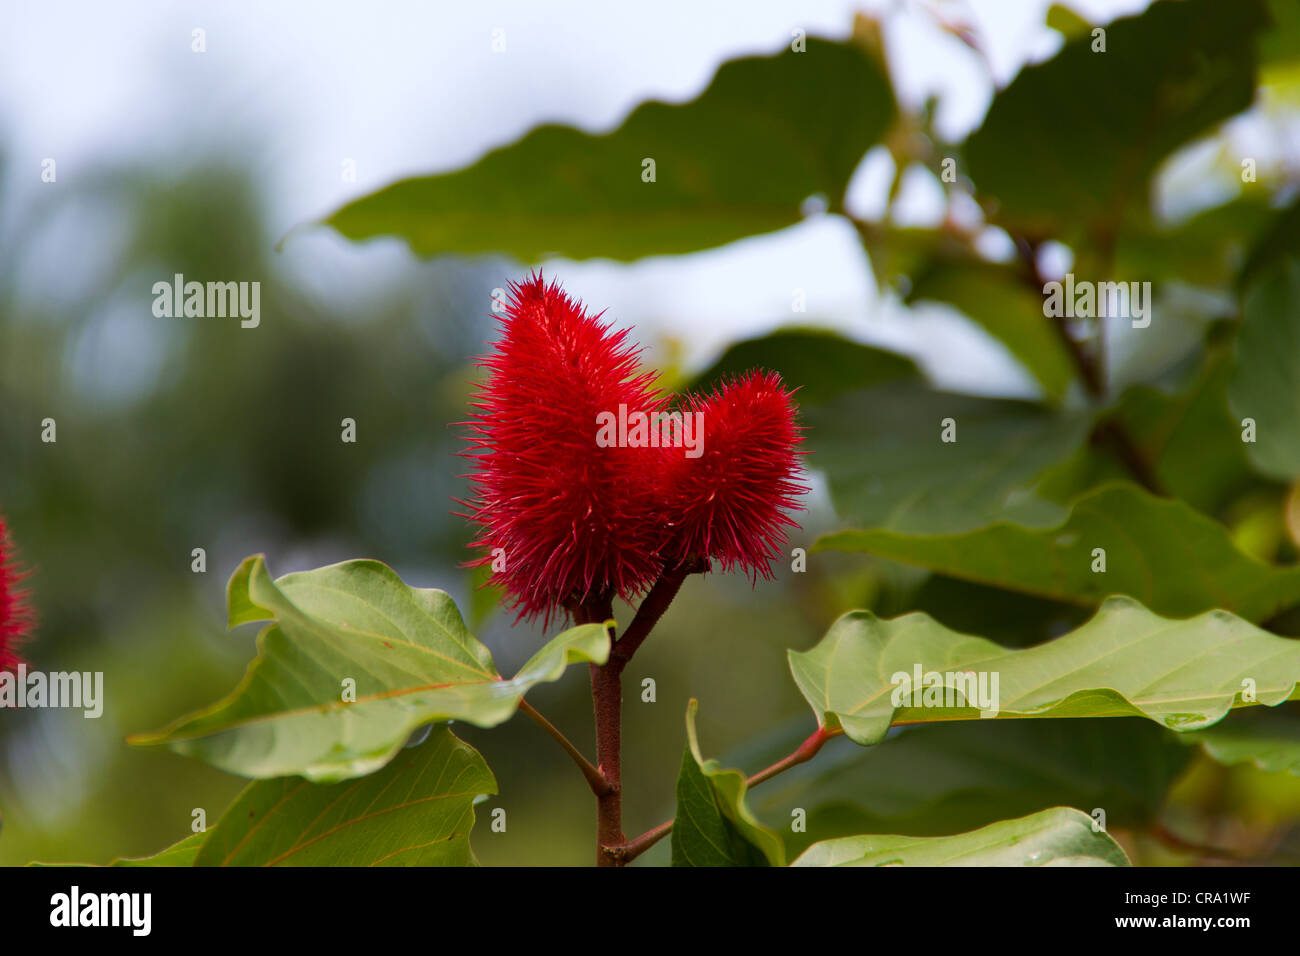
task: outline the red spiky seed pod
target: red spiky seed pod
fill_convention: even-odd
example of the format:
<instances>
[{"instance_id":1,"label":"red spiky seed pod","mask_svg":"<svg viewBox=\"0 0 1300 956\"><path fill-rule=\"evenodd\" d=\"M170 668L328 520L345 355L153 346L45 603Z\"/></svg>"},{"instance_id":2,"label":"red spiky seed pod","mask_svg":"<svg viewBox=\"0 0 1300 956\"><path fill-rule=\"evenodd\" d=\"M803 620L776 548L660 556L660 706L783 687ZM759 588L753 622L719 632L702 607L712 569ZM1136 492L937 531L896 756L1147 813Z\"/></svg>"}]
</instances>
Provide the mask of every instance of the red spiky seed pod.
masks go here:
<instances>
[{"instance_id":1,"label":"red spiky seed pod","mask_svg":"<svg viewBox=\"0 0 1300 956\"><path fill-rule=\"evenodd\" d=\"M32 612L27 600L27 592L19 586L25 575L19 568L16 552L7 530L4 518L0 515L0 672L15 669L20 662L17 650L28 636L33 620Z\"/></svg>"},{"instance_id":2,"label":"red spiky seed pod","mask_svg":"<svg viewBox=\"0 0 1300 956\"><path fill-rule=\"evenodd\" d=\"M500 338L491 354L479 363L490 373L476 395L466 456L474 460L468 516L481 530L471 545L488 553L470 564L493 567L493 582L504 585L510 605L523 618L543 617L548 624L553 611L616 595L632 600L652 582L662 565L663 521L656 515L654 457L649 448L601 447L597 442L597 415L617 412L621 405L650 414L663 408L664 400L653 384L656 376L639 367L639 348L565 294L556 281L548 285L538 273L510 288Z\"/></svg>"},{"instance_id":3,"label":"red spiky seed pod","mask_svg":"<svg viewBox=\"0 0 1300 956\"><path fill-rule=\"evenodd\" d=\"M753 370L722 384L709 394L688 396L682 411L699 414L703 432L703 454L695 459L666 453L665 500L673 519L674 535L670 550L671 556L684 561L704 557L718 560L723 570L739 567L754 577L771 577L771 562L779 556L787 539L786 529L800 527L789 515L797 508L799 496L810 489L797 480L802 460L802 427L796 423L796 405L777 372Z\"/></svg>"}]
</instances>

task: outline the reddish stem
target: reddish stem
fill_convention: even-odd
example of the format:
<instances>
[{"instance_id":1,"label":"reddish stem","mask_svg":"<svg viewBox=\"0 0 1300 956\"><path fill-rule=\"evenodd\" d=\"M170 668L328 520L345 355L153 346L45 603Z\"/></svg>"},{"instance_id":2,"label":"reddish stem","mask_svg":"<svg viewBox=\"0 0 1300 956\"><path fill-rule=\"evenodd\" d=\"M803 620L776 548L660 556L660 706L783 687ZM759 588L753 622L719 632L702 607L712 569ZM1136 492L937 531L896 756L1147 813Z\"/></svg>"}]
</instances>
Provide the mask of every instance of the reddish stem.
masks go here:
<instances>
[{"instance_id":1,"label":"reddish stem","mask_svg":"<svg viewBox=\"0 0 1300 956\"><path fill-rule=\"evenodd\" d=\"M621 866L634 859L670 833L673 827L674 821L668 820L626 843L617 849Z\"/></svg>"},{"instance_id":2,"label":"reddish stem","mask_svg":"<svg viewBox=\"0 0 1300 956\"><path fill-rule=\"evenodd\" d=\"M770 766L748 778L747 783L749 787L755 786L797 765L812 759L830 738L838 735L841 731L831 731L820 725L795 751Z\"/></svg>"},{"instance_id":3,"label":"reddish stem","mask_svg":"<svg viewBox=\"0 0 1300 956\"><path fill-rule=\"evenodd\" d=\"M609 783L596 767L590 763L577 747L556 727L544 716L525 700L520 699L519 709L528 716L556 741L572 759L582 773L593 793L598 797L609 791Z\"/></svg>"},{"instance_id":4,"label":"reddish stem","mask_svg":"<svg viewBox=\"0 0 1300 956\"><path fill-rule=\"evenodd\" d=\"M622 831L621 752L621 666L616 666L611 652L610 660L604 665L590 664L597 751L597 769L607 786L604 792L597 792L597 866L619 866L617 857L607 852L607 848L616 847L627 840ZM599 595L572 609L577 624L601 623L612 618L612 599L607 595Z\"/></svg>"},{"instance_id":5,"label":"reddish stem","mask_svg":"<svg viewBox=\"0 0 1300 956\"><path fill-rule=\"evenodd\" d=\"M622 671L674 599L687 574L708 569L707 561L690 561L664 571L641 603L626 633L614 641L606 665L590 665L597 748L597 771L606 786L603 790L592 789L597 798L597 866L623 866L627 859L623 851L627 839L622 829L621 734ZM601 594L571 608L576 624L604 622L612 617L612 598Z\"/></svg>"}]
</instances>

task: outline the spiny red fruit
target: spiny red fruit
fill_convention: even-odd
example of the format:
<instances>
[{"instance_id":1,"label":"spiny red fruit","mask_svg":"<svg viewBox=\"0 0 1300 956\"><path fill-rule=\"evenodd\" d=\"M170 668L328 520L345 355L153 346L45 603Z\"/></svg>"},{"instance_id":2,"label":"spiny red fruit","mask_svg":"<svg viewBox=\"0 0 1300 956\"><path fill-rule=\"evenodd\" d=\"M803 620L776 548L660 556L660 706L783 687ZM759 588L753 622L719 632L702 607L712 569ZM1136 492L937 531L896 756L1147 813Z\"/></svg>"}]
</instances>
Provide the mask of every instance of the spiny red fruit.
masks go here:
<instances>
[{"instance_id":1,"label":"spiny red fruit","mask_svg":"<svg viewBox=\"0 0 1300 956\"><path fill-rule=\"evenodd\" d=\"M519 617L549 617L555 611L595 597L634 598L652 582L662 567L663 521L656 515L654 449L597 446L597 415L618 410L620 404L650 413L663 409L665 400L653 386L655 375L640 368L638 348L627 342L627 331L615 331L536 273L526 281L513 285L502 320L503 332L491 355L480 362L490 373L475 398L467 457L472 458L470 517L482 529L472 545L488 552L471 564L494 566L493 581L504 586Z\"/></svg>"},{"instance_id":2,"label":"spiny red fruit","mask_svg":"<svg viewBox=\"0 0 1300 956\"><path fill-rule=\"evenodd\" d=\"M18 587L24 575L18 568L16 553L8 534L4 519L0 515L0 672L16 668L20 661L16 649L27 637L32 621L32 613L26 601L26 592Z\"/></svg>"},{"instance_id":3,"label":"spiny red fruit","mask_svg":"<svg viewBox=\"0 0 1300 956\"><path fill-rule=\"evenodd\" d=\"M667 466L665 502L675 529L670 555L680 561L704 556L718 560L724 570L740 567L754 576L771 577L771 562L780 555L787 538L786 529L800 527L788 516L807 487L796 480L801 462L802 429L796 422L796 405L777 372L755 369L723 384L710 394L688 397L682 411L702 413L703 454L695 459L680 457L681 453L665 455Z\"/></svg>"}]
</instances>

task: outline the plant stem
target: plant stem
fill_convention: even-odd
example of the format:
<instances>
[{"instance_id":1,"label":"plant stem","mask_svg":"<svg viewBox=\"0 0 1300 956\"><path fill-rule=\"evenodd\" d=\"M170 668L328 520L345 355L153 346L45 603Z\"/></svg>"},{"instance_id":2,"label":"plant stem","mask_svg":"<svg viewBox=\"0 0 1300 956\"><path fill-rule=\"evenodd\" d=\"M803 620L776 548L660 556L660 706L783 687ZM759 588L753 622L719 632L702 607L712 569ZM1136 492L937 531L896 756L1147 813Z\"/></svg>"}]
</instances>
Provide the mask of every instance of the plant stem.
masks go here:
<instances>
[{"instance_id":1,"label":"plant stem","mask_svg":"<svg viewBox=\"0 0 1300 956\"><path fill-rule=\"evenodd\" d=\"M597 734L597 751L600 770L609 784L609 791L597 796L597 866L615 866L620 864L606 850L624 842L626 838L622 830L621 749L621 674L609 664L602 666L591 665L592 692Z\"/></svg>"},{"instance_id":2,"label":"plant stem","mask_svg":"<svg viewBox=\"0 0 1300 956\"><path fill-rule=\"evenodd\" d=\"M796 766L812 759L822 748L827 741L842 734L843 730L831 730L820 726L791 754L747 778L747 787L754 787ZM634 859L672 831L674 821L669 820L614 849L614 853L622 865Z\"/></svg>"},{"instance_id":3,"label":"plant stem","mask_svg":"<svg viewBox=\"0 0 1300 956\"><path fill-rule=\"evenodd\" d=\"M829 730L820 725L798 748L786 757L748 778L747 783L749 787L755 786L797 765L812 759L827 741L842 732Z\"/></svg>"},{"instance_id":4,"label":"plant stem","mask_svg":"<svg viewBox=\"0 0 1300 956\"><path fill-rule=\"evenodd\" d=\"M634 859L670 833L673 827L674 821L668 820L626 843L618 849L621 861L624 865Z\"/></svg>"},{"instance_id":5,"label":"plant stem","mask_svg":"<svg viewBox=\"0 0 1300 956\"><path fill-rule=\"evenodd\" d=\"M582 773L593 793L598 797L608 792L610 788L609 782L597 768L589 762L577 747L556 727L525 700L521 700L519 706L521 711L527 715L558 743L573 760Z\"/></svg>"},{"instance_id":6,"label":"plant stem","mask_svg":"<svg viewBox=\"0 0 1300 956\"><path fill-rule=\"evenodd\" d=\"M590 664L590 671L596 732L598 771L607 784L605 791L597 794L597 866L619 866L615 856L607 852L607 848L621 845L626 839L622 830L621 755L621 666L617 665L612 651L606 665ZM612 599L607 595L599 595L572 609L577 624L599 623L612 618Z\"/></svg>"},{"instance_id":7,"label":"plant stem","mask_svg":"<svg viewBox=\"0 0 1300 956\"><path fill-rule=\"evenodd\" d=\"M622 866L627 861L621 849L628 841L622 829L621 733L622 671L674 599L687 574L708 570L708 561L686 561L664 571L642 601L628 629L622 637L614 640L607 663L590 666L597 749L597 773L605 785L601 790L592 789L597 798L597 866ZM601 594L571 608L577 624L604 622L612 617L612 598Z\"/></svg>"},{"instance_id":8,"label":"plant stem","mask_svg":"<svg viewBox=\"0 0 1300 956\"><path fill-rule=\"evenodd\" d=\"M1095 399L1104 397L1105 385L1097 357L1084 350L1082 344L1071 335L1063 315L1053 317L1053 326L1063 346L1070 357L1089 396ZM1024 273L1026 284L1038 295L1043 294L1044 278L1038 267L1037 246L1022 236L1014 240Z\"/></svg>"}]
</instances>

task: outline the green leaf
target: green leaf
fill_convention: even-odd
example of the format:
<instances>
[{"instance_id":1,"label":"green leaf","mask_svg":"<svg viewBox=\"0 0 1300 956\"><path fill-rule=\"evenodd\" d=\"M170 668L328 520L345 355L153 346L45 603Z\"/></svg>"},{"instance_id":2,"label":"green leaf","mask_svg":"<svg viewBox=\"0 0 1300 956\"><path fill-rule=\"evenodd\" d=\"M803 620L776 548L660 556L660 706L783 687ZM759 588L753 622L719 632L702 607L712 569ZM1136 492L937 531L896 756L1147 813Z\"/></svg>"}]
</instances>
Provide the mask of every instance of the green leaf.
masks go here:
<instances>
[{"instance_id":1,"label":"green leaf","mask_svg":"<svg viewBox=\"0 0 1300 956\"><path fill-rule=\"evenodd\" d=\"M510 681L499 677L489 651L468 632L451 597L440 590L408 588L389 567L374 561L352 561L272 580L260 555L244 560L228 586L231 626L256 620L273 620L258 637L259 656L228 697L155 733L129 738L136 745L164 745L233 773L260 778L301 775L315 781L331 781L371 773L393 758L415 728L434 721L462 720L485 728L510 719L524 694L537 683L557 680L571 662L605 662L609 648L609 633L603 625L585 625L565 631L542 647ZM343 700L350 686L356 699Z\"/></svg>"},{"instance_id":2,"label":"green leaf","mask_svg":"<svg viewBox=\"0 0 1300 956\"><path fill-rule=\"evenodd\" d=\"M627 261L650 255L687 253L786 227L802 219L801 202L815 194L837 204L863 154L883 136L895 112L891 86L876 61L856 45L808 38L805 51L725 62L702 95L686 104L643 103L615 131L600 135L555 125L538 127L514 144L493 151L465 170L404 180L348 204L324 221L353 240L385 235L400 235L419 254L502 252L530 262L553 254L578 259L601 257ZM655 182L643 181L644 159L655 161Z\"/></svg>"},{"instance_id":3,"label":"green leaf","mask_svg":"<svg viewBox=\"0 0 1300 956\"><path fill-rule=\"evenodd\" d=\"M1236 419L1254 419L1256 440L1243 446L1258 472L1288 484L1300 477L1300 259L1287 257L1279 262L1278 267L1270 270L1248 289L1243 306L1243 319L1235 341L1235 367L1228 385L1228 397Z\"/></svg>"},{"instance_id":4,"label":"green leaf","mask_svg":"<svg viewBox=\"0 0 1300 956\"><path fill-rule=\"evenodd\" d=\"M688 705L686 721L688 742L676 788L677 809L671 837L672 866L784 866L784 848L779 836L756 819L745 804L746 778L740 771L723 769L716 760L703 760L694 727L698 701L693 698Z\"/></svg>"},{"instance_id":5,"label":"green leaf","mask_svg":"<svg viewBox=\"0 0 1300 956\"><path fill-rule=\"evenodd\" d=\"M458 866L477 865L468 841L475 822L474 805L481 795L497 793L496 780L477 751L440 726L422 744L404 750L380 771L361 779L332 784L314 784L295 776L255 782L243 791L209 833L193 864L197 866Z\"/></svg>"},{"instance_id":6,"label":"green leaf","mask_svg":"<svg viewBox=\"0 0 1300 956\"><path fill-rule=\"evenodd\" d=\"M814 544L814 550L864 551L884 558L920 565L954 577L1072 603L1094 605L1110 594L1129 594L1161 615L1184 616L1219 607L1252 621L1265 620L1300 601L1300 566L1279 567L1263 563L1237 550L1225 528L1179 501L1158 498L1129 483L1114 483L1097 488L1077 498L1066 519L1054 528L1035 528L1007 523L959 534L906 535L886 530L848 530L824 536ZM1106 572L1092 571L1097 547L1105 550Z\"/></svg>"},{"instance_id":7,"label":"green leaf","mask_svg":"<svg viewBox=\"0 0 1300 956\"><path fill-rule=\"evenodd\" d=\"M1146 212L1150 177L1168 155L1226 118L1249 107L1255 92L1254 47L1266 19L1259 0L1225 4L1215 0L1162 0L1136 16L1116 20L1105 27L1105 52L1093 52L1091 34L1080 34L1049 61L1025 67L1007 87L996 94L981 127L970 136L965 150L970 173L980 193L996 200L995 220L1015 234L1035 237L1112 234L1129 209Z\"/></svg>"},{"instance_id":8,"label":"green leaf","mask_svg":"<svg viewBox=\"0 0 1300 956\"><path fill-rule=\"evenodd\" d=\"M1252 711L1235 714L1209 729L1188 735L1190 741L1198 743L1211 758L1224 765L1250 764L1261 770L1275 773L1284 772L1300 776L1300 712L1291 704L1273 709Z\"/></svg>"},{"instance_id":9,"label":"green leaf","mask_svg":"<svg viewBox=\"0 0 1300 956\"><path fill-rule=\"evenodd\" d=\"M110 867L187 867L192 865L206 836L206 833L194 833L152 856L137 858L116 858L107 865ZM81 863L52 863L33 861L27 865L35 867L93 867L95 864Z\"/></svg>"},{"instance_id":10,"label":"green leaf","mask_svg":"<svg viewBox=\"0 0 1300 956\"><path fill-rule=\"evenodd\" d=\"M1278 637L1218 609L1183 621L1160 617L1126 597L1110 597L1087 623L1060 638L1027 649L1009 650L983 638L956 633L920 612L885 621L864 610L840 617L817 645L805 652L788 652L792 675L821 725L867 747L880 741L892 724L991 718L1144 716L1176 731L1200 730L1222 719L1231 708L1257 703L1273 706L1294 696L1300 678L1300 641ZM1254 687L1254 701L1242 700L1243 690Z\"/></svg>"},{"instance_id":11,"label":"green leaf","mask_svg":"<svg viewBox=\"0 0 1300 956\"><path fill-rule=\"evenodd\" d=\"M1059 402L1075 377L1074 366L1051 319L1045 316L1043 295L1025 283L1018 268L980 261L940 261L931 262L916 278L907 298L908 303L927 300L945 303L955 307L999 341L1037 380L1049 398Z\"/></svg>"},{"instance_id":12,"label":"green leaf","mask_svg":"<svg viewBox=\"0 0 1300 956\"><path fill-rule=\"evenodd\" d=\"M138 858L120 858L111 862L110 867L150 867L161 866L184 867L192 866L207 835L205 832L194 833L169 847L150 857Z\"/></svg>"},{"instance_id":13,"label":"green leaf","mask_svg":"<svg viewBox=\"0 0 1300 956\"><path fill-rule=\"evenodd\" d=\"M791 327L733 344L707 369L696 376L689 388L695 390L710 387L724 379L754 368L770 369L779 372L787 387L798 388L797 399L802 407L825 402L845 392L896 380L920 378L920 371L910 359L893 352L857 343L827 330Z\"/></svg>"},{"instance_id":14,"label":"green leaf","mask_svg":"<svg viewBox=\"0 0 1300 956\"><path fill-rule=\"evenodd\" d=\"M975 397L931 390L918 383L898 382L850 394L806 411L812 464L826 472L837 513L849 525L912 533L971 530L1006 518L1045 526L1061 519L1065 509L1032 494L1032 485L1048 468L1073 454L1085 440L1090 422L1086 414L1055 414L1033 403ZM956 442L942 441L945 418L954 420Z\"/></svg>"},{"instance_id":15,"label":"green leaf","mask_svg":"<svg viewBox=\"0 0 1300 956\"><path fill-rule=\"evenodd\" d=\"M901 728L878 746L865 751L839 737L828 742L813 761L796 766L768 782L751 797L752 808L765 819L789 819L796 807L806 810L806 833L785 835L788 849L795 854L817 840L849 833L951 834L1056 806L1072 806L1086 812L1103 807L1108 827L1145 826L1159 814L1170 786L1192 760L1194 751L1154 723L1134 717L1105 720L1044 719L1003 722L985 721L947 722ZM756 758L741 765L762 766L789 752L806 736L806 726L770 759ZM1235 721L1235 714L1216 727Z\"/></svg>"},{"instance_id":16,"label":"green leaf","mask_svg":"<svg viewBox=\"0 0 1300 956\"><path fill-rule=\"evenodd\" d=\"M793 862L791 866L873 866L892 865L915 866L1126 866L1130 864L1122 848L1106 832L1094 832L1091 817L1071 808L1055 808L1018 819L998 822L969 833L942 837L925 837L864 835L817 842Z\"/></svg>"}]
</instances>

